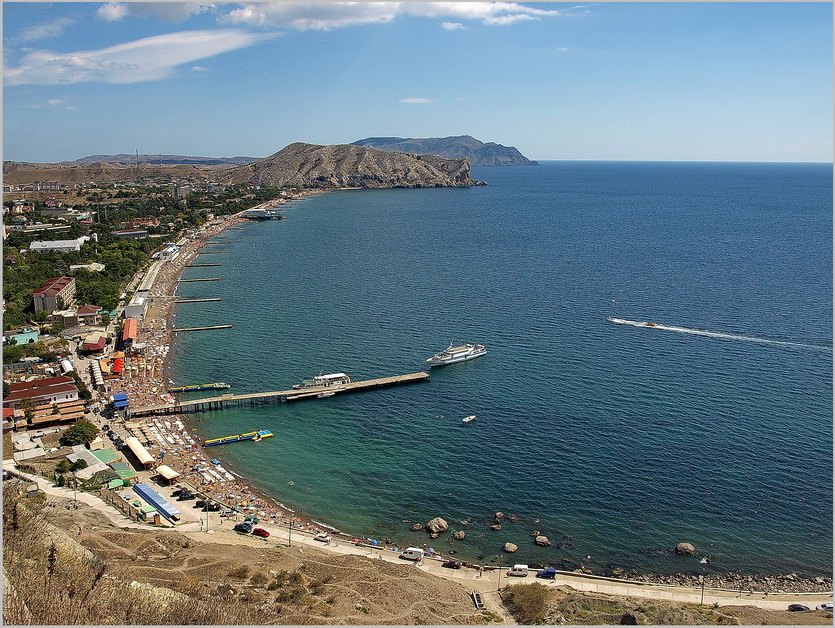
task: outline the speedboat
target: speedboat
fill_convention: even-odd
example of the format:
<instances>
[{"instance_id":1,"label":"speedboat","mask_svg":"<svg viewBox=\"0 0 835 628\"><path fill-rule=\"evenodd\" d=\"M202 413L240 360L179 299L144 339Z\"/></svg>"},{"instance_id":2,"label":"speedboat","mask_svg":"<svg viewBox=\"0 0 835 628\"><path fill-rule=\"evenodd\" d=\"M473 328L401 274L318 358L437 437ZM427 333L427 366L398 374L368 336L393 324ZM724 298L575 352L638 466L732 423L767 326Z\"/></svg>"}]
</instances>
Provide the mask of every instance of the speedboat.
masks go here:
<instances>
[{"instance_id":1,"label":"speedboat","mask_svg":"<svg viewBox=\"0 0 835 628\"><path fill-rule=\"evenodd\" d=\"M462 420L463 423L467 423L473 421L475 418L476 420L476 415L472 415L468 416L463 419Z\"/></svg>"},{"instance_id":2,"label":"speedboat","mask_svg":"<svg viewBox=\"0 0 835 628\"><path fill-rule=\"evenodd\" d=\"M426 360L430 365L430 367L441 366L469 360L485 355L487 351L483 344L467 344L457 347L450 344L448 348L434 355Z\"/></svg>"}]
</instances>

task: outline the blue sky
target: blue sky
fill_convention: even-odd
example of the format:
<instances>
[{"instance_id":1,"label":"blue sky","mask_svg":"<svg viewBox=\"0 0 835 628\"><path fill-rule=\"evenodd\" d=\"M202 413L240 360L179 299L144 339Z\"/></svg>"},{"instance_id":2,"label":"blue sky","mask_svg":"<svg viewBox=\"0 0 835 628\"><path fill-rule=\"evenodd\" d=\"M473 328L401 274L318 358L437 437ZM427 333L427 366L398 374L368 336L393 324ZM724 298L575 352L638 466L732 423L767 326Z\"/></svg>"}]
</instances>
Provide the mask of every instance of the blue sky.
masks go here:
<instances>
[{"instance_id":1,"label":"blue sky","mask_svg":"<svg viewBox=\"0 0 835 628\"><path fill-rule=\"evenodd\" d=\"M2 3L4 60L3 159L52 162L99 154L127 153L265 157L296 141L323 144L347 143L371 136L436 137L464 134L514 147L531 159L782 161L832 161L833 7L829 2L557 3L458 2L370 3L139 3L6 2Z\"/></svg>"}]
</instances>

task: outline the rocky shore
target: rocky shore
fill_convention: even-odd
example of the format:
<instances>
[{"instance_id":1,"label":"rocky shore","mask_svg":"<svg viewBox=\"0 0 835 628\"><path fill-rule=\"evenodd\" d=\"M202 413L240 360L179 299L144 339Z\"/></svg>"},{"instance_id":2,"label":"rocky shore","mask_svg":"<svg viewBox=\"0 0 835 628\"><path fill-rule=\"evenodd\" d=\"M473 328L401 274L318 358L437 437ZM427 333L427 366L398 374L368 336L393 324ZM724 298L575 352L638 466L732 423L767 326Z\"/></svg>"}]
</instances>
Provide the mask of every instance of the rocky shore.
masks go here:
<instances>
[{"instance_id":1,"label":"rocky shore","mask_svg":"<svg viewBox=\"0 0 835 628\"><path fill-rule=\"evenodd\" d=\"M703 582L706 588L715 588L738 591L742 593L763 593L767 594L832 592L834 580L830 577L804 577L794 573L783 575L747 575L733 572L700 575L679 573L670 575L646 574L629 571L620 573L610 573L612 577L633 581L676 586L701 587Z\"/></svg>"}]
</instances>

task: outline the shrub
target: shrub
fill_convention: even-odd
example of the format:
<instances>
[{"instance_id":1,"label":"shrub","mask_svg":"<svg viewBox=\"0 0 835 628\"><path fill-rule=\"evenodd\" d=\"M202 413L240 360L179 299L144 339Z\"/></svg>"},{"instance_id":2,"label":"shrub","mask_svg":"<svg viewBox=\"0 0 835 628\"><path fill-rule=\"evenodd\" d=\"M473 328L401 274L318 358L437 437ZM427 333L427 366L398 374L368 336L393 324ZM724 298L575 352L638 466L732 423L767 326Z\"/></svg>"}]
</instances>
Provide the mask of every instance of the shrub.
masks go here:
<instances>
[{"instance_id":1,"label":"shrub","mask_svg":"<svg viewBox=\"0 0 835 628\"><path fill-rule=\"evenodd\" d=\"M508 587L503 597L503 602L515 619L523 624L542 624L549 606L549 592L548 588L538 583L528 585L515 585Z\"/></svg>"}]
</instances>

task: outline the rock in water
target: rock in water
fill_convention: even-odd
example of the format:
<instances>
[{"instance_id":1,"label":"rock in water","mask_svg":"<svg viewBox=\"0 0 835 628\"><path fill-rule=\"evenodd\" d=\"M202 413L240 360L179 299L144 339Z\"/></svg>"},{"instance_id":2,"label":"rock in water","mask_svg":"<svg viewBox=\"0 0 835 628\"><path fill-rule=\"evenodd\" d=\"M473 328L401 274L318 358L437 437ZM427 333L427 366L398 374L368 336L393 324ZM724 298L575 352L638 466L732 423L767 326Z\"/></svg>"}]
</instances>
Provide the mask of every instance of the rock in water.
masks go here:
<instances>
[{"instance_id":1,"label":"rock in water","mask_svg":"<svg viewBox=\"0 0 835 628\"><path fill-rule=\"evenodd\" d=\"M505 552L512 553L517 551L518 550L518 546L512 543L508 542L504 544L503 549Z\"/></svg>"},{"instance_id":2,"label":"rock in water","mask_svg":"<svg viewBox=\"0 0 835 628\"><path fill-rule=\"evenodd\" d=\"M675 547L675 552L678 554L689 555L693 555L696 551L696 547L689 543L678 543Z\"/></svg>"},{"instance_id":3,"label":"rock in water","mask_svg":"<svg viewBox=\"0 0 835 628\"><path fill-rule=\"evenodd\" d=\"M419 531L423 529L423 527L421 524L417 523L414 524L410 526L410 528L411 531Z\"/></svg>"},{"instance_id":4,"label":"rock in water","mask_svg":"<svg viewBox=\"0 0 835 628\"><path fill-rule=\"evenodd\" d=\"M449 527L447 522L443 518L437 517L428 522L425 527L428 532L433 533L438 533L446 531Z\"/></svg>"},{"instance_id":5,"label":"rock in water","mask_svg":"<svg viewBox=\"0 0 835 628\"><path fill-rule=\"evenodd\" d=\"M453 538L456 540L463 540L466 536L466 535L465 531L459 530L460 531L455 531L453 534Z\"/></svg>"},{"instance_id":6,"label":"rock in water","mask_svg":"<svg viewBox=\"0 0 835 628\"><path fill-rule=\"evenodd\" d=\"M552 544L551 543L547 536L541 535L535 537L535 543L540 546L549 546Z\"/></svg>"}]
</instances>

